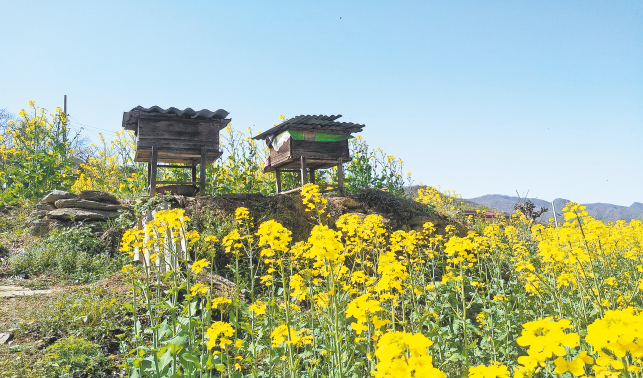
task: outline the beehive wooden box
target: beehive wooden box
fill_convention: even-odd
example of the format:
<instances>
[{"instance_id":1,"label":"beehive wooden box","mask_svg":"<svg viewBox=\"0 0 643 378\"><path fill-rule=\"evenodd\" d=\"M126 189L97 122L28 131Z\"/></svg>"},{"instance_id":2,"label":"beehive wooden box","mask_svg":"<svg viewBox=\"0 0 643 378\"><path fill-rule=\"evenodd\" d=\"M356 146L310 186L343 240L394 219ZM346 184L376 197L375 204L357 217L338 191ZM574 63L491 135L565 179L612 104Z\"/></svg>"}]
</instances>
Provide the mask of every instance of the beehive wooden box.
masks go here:
<instances>
[{"instance_id":1,"label":"beehive wooden box","mask_svg":"<svg viewBox=\"0 0 643 378\"><path fill-rule=\"evenodd\" d=\"M135 162L148 162L148 178L149 194L153 196L156 192L156 184L196 185L196 167L198 163L201 167L201 175L199 185L200 193L204 195L205 183L205 167L220 157L222 153L219 148L219 131L231 121L225 118L229 113L221 109L214 112L205 109L197 112L189 108L182 110L172 107L166 110L157 106L146 108L139 106L127 112L123 112L123 129L135 131L137 146L135 156ZM192 168L192 182L166 182L156 181L157 167L166 168ZM176 166L158 165L159 162L165 163L186 164L183 166Z\"/></svg>"},{"instance_id":2,"label":"beehive wooden box","mask_svg":"<svg viewBox=\"0 0 643 378\"><path fill-rule=\"evenodd\" d=\"M342 164L351 160L348 142L352 133L361 132L364 125L347 122L340 122L336 121L341 115L301 115L290 119L258 135L253 139L265 140L270 150L270 154L264 166L264 172L276 171L277 193L281 192L280 172L286 171L301 170L301 186L305 185L308 175L311 183L315 183L315 170L338 166L338 183L341 192L343 180Z\"/></svg>"}]
</instances>

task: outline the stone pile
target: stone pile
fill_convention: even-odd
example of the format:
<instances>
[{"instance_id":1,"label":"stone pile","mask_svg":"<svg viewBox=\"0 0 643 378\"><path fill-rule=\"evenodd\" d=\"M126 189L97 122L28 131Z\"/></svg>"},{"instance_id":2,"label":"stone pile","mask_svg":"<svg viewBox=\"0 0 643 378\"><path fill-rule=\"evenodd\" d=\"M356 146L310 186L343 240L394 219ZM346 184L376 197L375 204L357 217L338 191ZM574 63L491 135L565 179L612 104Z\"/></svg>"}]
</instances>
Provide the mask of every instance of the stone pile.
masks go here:
<instances>
[{"instance_id":1,"label":"stone pile","mask_svg":"<svg viewBox=\"0 0 643 378\"><path fill-rule=\"evenodd\" d=\"M117 198L111 194L106 192L89 190L81 191L78 195L64 191L58 190L54 190L48 194L35 206L35 210L31 214L35 219L30 222L30 233L35 236L42 236L47 234L50 229L64 227L68 226L75 222L91 223L98 222L103 222L112 219L118 218L120 214L117 210L126 209L127 207L120 204Z\"/></svg>"}]
</instances>

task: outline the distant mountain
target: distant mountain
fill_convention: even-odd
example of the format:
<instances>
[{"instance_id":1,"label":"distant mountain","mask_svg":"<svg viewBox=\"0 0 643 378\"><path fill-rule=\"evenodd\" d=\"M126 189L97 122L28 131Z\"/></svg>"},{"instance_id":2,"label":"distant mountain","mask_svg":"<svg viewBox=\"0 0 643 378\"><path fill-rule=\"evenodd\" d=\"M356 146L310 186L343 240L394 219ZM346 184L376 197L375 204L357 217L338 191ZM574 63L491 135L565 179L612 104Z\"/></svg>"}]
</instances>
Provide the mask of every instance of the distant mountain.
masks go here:
<instances>
[{"instance_id":1,"label":"distant mountain","mask_svg":"<svg viewBox=\"0 0 643 378\"><path fill-rule=\"evenodd\" d=\"M584 204L589 215L596 219L606 222L611 221L623 220L628 221L635 219L643 221L643 203L636 202L628 207L602 203ZM494 194L468 199L469 201L493 208L505 213L514 213L513 206L520 201L519 197ZM533 201L537 209L541 207L546 207L549 209L541 218L541 222L546 223L548 219L554 217L551 203L544 200L533 198L526 198ZM556 216L559 222L563 220L562 209L569 200L558 198L554 200L554 204L556 211Z\"/></svg>"}]
</instances>

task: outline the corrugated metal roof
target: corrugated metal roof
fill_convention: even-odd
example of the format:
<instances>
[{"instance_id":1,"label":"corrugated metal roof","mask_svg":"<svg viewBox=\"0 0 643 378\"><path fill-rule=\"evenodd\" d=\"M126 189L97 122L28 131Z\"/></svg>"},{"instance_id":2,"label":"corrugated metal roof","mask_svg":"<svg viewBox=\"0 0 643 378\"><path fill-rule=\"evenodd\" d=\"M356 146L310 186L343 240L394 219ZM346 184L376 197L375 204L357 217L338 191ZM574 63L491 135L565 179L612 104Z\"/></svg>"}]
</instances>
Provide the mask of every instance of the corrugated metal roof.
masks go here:
<instances>
[{"instance_id":1,"label":"corrugated metal roof","mask_svg":"<svg viewBox=\"0 0 643 378\"><path fill-rule=\"evenodd\" d=\"M348 122L337 122L336 120L343 115L332 115L328 116L322 115L298 115L300 116L293 117L254 137L254 139L262 139L268 136L278 134L289 129L299 130L324 131L339 134L350 134L356 132L361 132L365 125Z\"/></svg>"},{"instance_id":2,"label":"corrugated metal roof","mask_svg":"<svg viewBox=\"0 0 643 378\"><path fill-rule=\"evenodd\" d=\"M176 115L180 117L198 119L224 119L230 113L222 109L219 109L213 112L207 109L203 109L197 112L190 108L189 107L183 110L178 109L174 107L167 108L167 110L157 106L153 106L149 108L145 108L141 106L137 106L130 111L138 111L146 113L152 113L171 114Z\"/></svg>"}]
</instances>

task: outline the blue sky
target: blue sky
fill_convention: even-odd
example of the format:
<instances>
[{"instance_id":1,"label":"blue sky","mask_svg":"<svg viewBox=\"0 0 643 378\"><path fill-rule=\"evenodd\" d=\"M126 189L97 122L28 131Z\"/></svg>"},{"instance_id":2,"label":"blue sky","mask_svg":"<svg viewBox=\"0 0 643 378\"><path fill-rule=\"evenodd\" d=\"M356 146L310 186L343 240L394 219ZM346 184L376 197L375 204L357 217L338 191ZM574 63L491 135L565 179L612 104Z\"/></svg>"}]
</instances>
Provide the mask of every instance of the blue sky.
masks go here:
<instances>
[{"instance_id":1,"label":"blue sky","mask_svg":"<svg viewBox=\"0 0 643 378\"><path fill-rule=\"evenodd\" d=\"M468 198L488 194L525 194L547 200L559 197L586 203L605 202L627 206L643 197L643 1L282 1L4 1L0 1L0 105L15 114L31 100L50 110L62 105L63 95L68 95L68 112L92 133L104 132L108 138L121 127L122 112L139 105L201 109L227 109L236 128L263 131L278 121L279 114L343 114L345 119L367 125L362 135L370 145L402 158L416 181L453 190Z\"/></svg>"}]
</instances>

